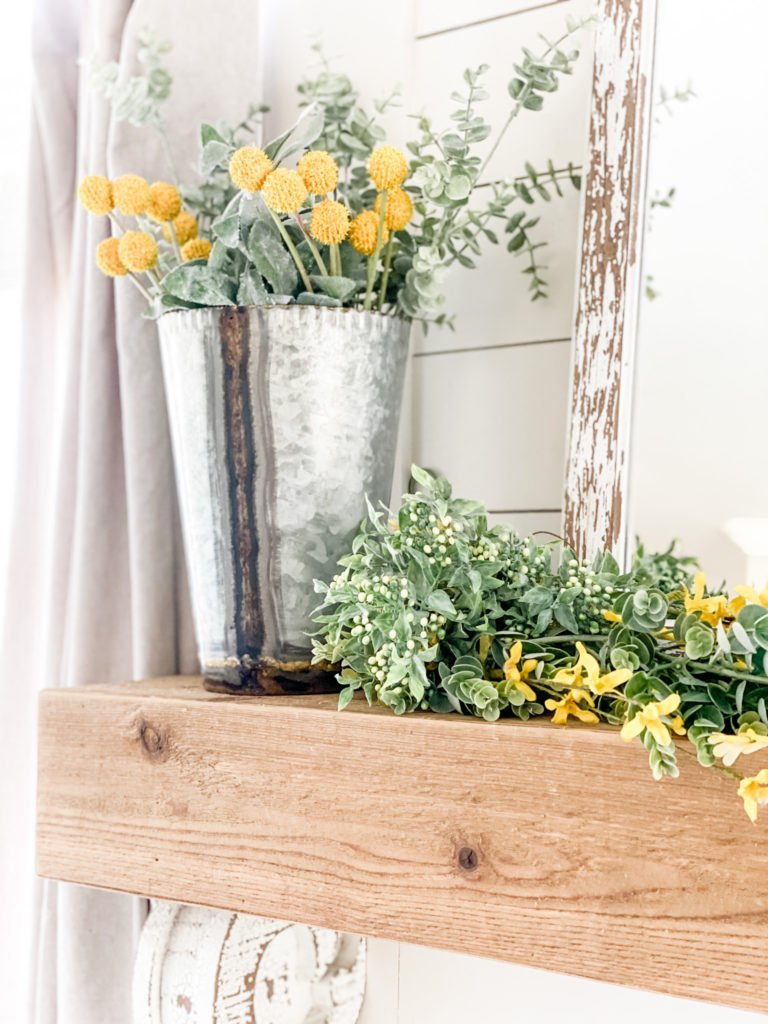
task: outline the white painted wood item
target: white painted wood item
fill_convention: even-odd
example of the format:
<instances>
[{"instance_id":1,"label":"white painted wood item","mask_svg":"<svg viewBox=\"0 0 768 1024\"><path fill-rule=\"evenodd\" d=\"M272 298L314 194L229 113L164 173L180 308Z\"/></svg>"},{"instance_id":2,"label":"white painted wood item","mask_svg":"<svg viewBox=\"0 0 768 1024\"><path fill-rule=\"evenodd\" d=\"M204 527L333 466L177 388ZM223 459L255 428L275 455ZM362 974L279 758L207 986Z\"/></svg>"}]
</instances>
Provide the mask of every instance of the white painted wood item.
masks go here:
<instances>
[{"instance_id":1,"label":"white painted wood item","mask_svg":"<svg viewBox=\"0 0 768 1024\"><path fill-rule=\"evenodd\" d=\"M656 0L603 0L596 36L588 166L586 170L581 260L577 294L571 396L571 412L564 503L564 535L580 554L589 554L601 547L612 549L621 562L626 556L628 455L630 442L633 366L639 303L642 290L641 252L645 214L645 191Z\"/></svg>"}]
</instances>

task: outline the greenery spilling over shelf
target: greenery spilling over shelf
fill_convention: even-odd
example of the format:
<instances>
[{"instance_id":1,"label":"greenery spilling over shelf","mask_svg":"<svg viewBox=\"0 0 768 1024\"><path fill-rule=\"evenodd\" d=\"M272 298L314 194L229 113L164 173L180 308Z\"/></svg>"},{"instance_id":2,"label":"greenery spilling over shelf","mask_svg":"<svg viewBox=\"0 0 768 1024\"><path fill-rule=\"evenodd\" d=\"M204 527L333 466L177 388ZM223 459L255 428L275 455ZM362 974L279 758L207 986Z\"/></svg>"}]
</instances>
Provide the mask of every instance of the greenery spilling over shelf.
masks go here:
<instances>
[{"instance_id":1,"label":"greenery spilling over shelf","mask_svg":"<svg viewBox=\"0 0 768 1024\"><path fill-rule=\"evenodd\" d=\"M737 780L746 811L754 822L759 806L768 802L768 768L747 777L732 766L741 759L768 748L768 664L768 592L741 585L732 595L710 591L694 560L676 555L674 547L655 555L638 546L630 570L624 572L608 551L584 561L560 541L521 536L507 526L490 527L482 503L453 497L448 482L414 466L412 474L423 490L406 496L396 514L371 508L332 582L315 584L324 601L314 616L320 628L314 642L314 659L340 665L340 708L346 707L356 690L398 714L422 710L471 714L493 721L503 716L549 716L553 723L604 721L619 728L625 741L639 738L647 749L654 778L678 775L678 753L692 753L675 739L687 736L701 765L716 768Z\"/></svg>"}]
</instances>

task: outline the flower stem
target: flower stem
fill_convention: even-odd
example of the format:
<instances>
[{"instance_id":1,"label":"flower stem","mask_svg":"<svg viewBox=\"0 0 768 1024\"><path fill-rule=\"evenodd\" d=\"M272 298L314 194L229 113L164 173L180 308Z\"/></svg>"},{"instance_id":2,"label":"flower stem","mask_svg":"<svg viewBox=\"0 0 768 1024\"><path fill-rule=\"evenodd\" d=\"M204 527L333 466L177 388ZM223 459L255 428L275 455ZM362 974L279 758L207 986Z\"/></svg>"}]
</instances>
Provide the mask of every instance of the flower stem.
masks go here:
<instances>
[{"instance_id":1,"label":"flower stem","mask_svg":"<svg viewBox=\"0 0 768 1024\"><path fill-rule=\"evenodd\" d=\"M393 251L394 233L391 233L386 246L384 261L384 268L379 292L378 303L378 308L381 312L385 301L388 283L390 274Z\"/></svg>"},{"instance_id":2,"label":"flower stem","mask_svg":"<svg viewBox=\"0 0 768 1024\"><path fill-rule=\"evenodd\" d=\"M130 271L129 271L127 275L147 300L147 301L151 303L155 300L152 295L142 284L136 274Z\"/></svg>"},{"instance_id":3,"label":"flower stem","mask_svg":"<svg viewBox=\"0 0 768 1024\"><path fill-rule=\"evenodd\" d=\"M318 268L323 276L328 276L328 269L320 253L305 226L298 211L295 215L296 220L303 234Z\"/></svg>"},{"instance_id":4,"label":"flower stem","mask_svg":"<svg viewBox=\"0 0 768 1024\"><path fill-rule=\"evenodd\" d=\"M368 311L371 308L373 289L377 264L380 255L386 215L387 195L386 189L379 192L380 205L376 245L374 253L369 257L368 262L367 286L364 303L364 310Z\"/></svg>"},{"instance_id":5,"label":"flower stem","mask_svg":"<svg viewBox=\"0 0 768 1024\"><path fill-rule=\"evenodd\" d=\"M173 221L169 221L167 224L174 251L179 264L183 263L183 259L175 228Z\"/></svg>"},{"instance_id":6,"label":"flower stem","mask_svg":"<svg viewBox=\"0 0 768 1024\"><path fill-rule=\"evenodd\" d=\"M339 248L338 244L335 243L330 246L329 253L329 257L332 274L336 276L342 276L342 272Z\"/></svg>"},{"instance_id":7,"label":"flower stem","mask_svg":"<svg viewBox=\"0 0 768 1024\"><path fill-rule=\"evenodd\" d=\"M270 209L270 213L293 259L301 278L307 292L313 293L313 288L305 267L296 247L289 235L283 223L280 218L274 211Z\"/></svg>"}]
</instances>

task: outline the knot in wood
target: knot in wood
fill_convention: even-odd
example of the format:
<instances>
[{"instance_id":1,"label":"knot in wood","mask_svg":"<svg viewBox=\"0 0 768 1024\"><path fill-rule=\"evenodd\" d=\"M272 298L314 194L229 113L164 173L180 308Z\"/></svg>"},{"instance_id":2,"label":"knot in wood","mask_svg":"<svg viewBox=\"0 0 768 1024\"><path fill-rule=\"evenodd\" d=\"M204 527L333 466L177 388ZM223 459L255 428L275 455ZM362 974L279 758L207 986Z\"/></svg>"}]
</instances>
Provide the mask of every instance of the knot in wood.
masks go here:
<instances>
[{"instance_id":1,"label":"knot in wood","mask_svg":"<svg viewBox=\"0 0 768 1024\"><path fill-rule=\"evenodd\" d=\"M150 759L156 761L165 761L169 755L169 741L167 733L163 728L154 725L143 717L139 716L136 723L138 739L143 750Z\"/></svg>"},{"instance_id":2,"label":"knot in wood","mask_svg":"<svg viewBox=\"0 0 768 1024\"><path fill-rule=\"evenodd\" d=\"M463 846L458 850L457 859L459 867L463 870L469 872L473 871L478 867L479 861L478 853L474 848L467 846Z\"/></svg>"}]
</instances>

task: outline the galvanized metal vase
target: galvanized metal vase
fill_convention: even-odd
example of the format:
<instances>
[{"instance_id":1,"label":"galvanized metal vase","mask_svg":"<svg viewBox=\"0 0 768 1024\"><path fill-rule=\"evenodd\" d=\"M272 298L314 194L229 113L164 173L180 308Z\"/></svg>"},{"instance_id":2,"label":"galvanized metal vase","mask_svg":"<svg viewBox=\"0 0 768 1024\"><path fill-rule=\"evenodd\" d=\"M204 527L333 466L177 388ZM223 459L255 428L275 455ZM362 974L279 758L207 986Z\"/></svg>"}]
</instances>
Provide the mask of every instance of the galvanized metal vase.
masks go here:
<instances>
[{"instance_id":1,"label":"galvanized metal vase","mask_svg":"<svg viewBox=\"0 0 768 1024\"><path fill-rule=\"evenodd\" d=\"M259 308L212 308L167 313L159 320L159 335L196 632L205 684L209 689L256 694L320 692L336 688L331 670L310 665L311 612L318 602L312 580L331 578L365 511L365 494L375 503L390 498L410 325L399 318L328 307L291 306Z\"/></svg>"}]
</instances>

